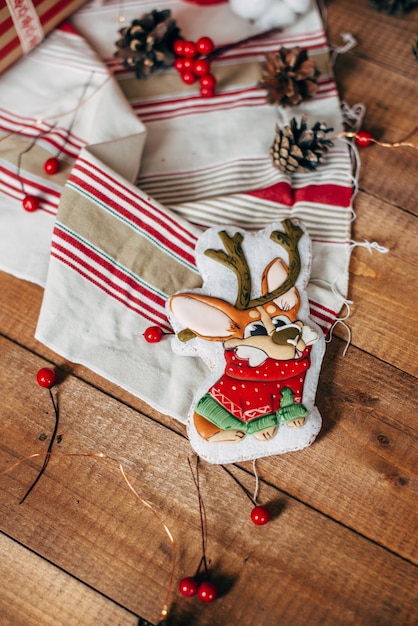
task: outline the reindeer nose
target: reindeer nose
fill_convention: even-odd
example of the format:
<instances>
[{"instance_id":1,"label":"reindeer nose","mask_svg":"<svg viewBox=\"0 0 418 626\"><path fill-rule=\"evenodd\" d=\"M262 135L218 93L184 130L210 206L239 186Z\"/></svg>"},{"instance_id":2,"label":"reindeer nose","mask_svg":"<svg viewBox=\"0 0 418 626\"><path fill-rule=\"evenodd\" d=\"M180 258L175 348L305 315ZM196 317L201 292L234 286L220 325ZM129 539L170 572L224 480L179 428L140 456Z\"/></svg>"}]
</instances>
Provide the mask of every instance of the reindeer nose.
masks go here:
<instances>
[{"instance_id":1,"label":"reindeer nose","mask_svg":"<svg viewBox=\"0 0 418 626\"><path fill-rule=\"evenodd\" d=\"M284 326L284 327L276 329L272 336L272 340L275 344L280 345L284 345L291 344L296 345L297 342L300 336L300 328L293 326Z\"/></svg>"}]
</instances>

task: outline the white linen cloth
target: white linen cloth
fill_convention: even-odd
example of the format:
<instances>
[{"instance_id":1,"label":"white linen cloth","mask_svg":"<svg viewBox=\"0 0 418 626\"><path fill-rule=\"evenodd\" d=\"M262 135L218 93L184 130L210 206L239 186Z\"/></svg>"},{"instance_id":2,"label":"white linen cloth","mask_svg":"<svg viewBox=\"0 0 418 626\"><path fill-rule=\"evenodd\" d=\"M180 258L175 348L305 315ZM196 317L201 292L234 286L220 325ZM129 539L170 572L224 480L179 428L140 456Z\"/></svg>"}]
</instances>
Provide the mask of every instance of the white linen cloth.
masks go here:
<instances>
[{"instance_id":1,"label":"white linen cloth","mask_svg":"<svg viewBox=\"0 0 418 626\"><path fill-rule=\"evenodd\" d=\"M116 125L113 136L93 140L76 126L83 123L81 109L72 131L83 137L85 145L70 172L61 197L58 214L45 229L43 244L46 248L54 224L47 282L36 335L41 341L73 362L80 362L138 396L162 412L185 423L194 396L208 373L203 361L173 354L168 335L158 344L147 344L142 335L148 326L155 324L170 332L165 310L166 299L177 291L201 285L193 255L197 239L206 226L227 223L254 230L287 217L302 219L311 237L313 249L312 279L308 289L311 316L326 332L337 317L347 286L347 266L351 224L351 167L346 145L337 140L316 172L286 176L273 167L268 154L276 126L307 113L311 126L318 120L334 128L334 137L342 128L338 95L329 64L327 42L316 5L290 28L232 51L212 63L212 71L218 77L217 95L212 99L200 98L196 86L184 86L174 69L138 82L129 70L117 70L116 78L140 121L130 134L148 137L140 159L141 141L130 154L112 151L125 142L131 128L132 114L125 101L112 107L104 96L94 113L102 117L96 132L106 132L106 120ZM291 109L266 105L265 93L257 85L264 53L282 46L305 46L321 68L318 93L313 100ZM217 45L240 39L255 31L249 23L232 14L227 3L205 7L175 0L150 3L143 0L122 5L126 23L152 9L170 8L185 37L196 40L201 35L211 36ZM110 67L114 66L113 52L121 3L113 1L104 4L90 3L77 12L72 22ZM15 220L23 220L21 209L17 205L7 227ZM136 186L128 179L138 165L139 173ZM8 268L23 276L31 274L26 266L25 271ZM46 218L41 215L24 215L25 220Z\"/></svg>"},{"instance_id":2,"label":"white linen cloth","mask_svg":"<svg viewBox=\"0 0 418 626\"><path fill-rule=\"evenodd\" d=\"M62 189L80 150L86 145L106 158L113 167L129 180L135 179L145 138L145 127L133 113L116 82L104 64L86 41L70 25L66 25L47 36L45 41L0 76L0 268L17 276L45 286L51 237ZM40 210L28 214L21 205L26 193L41 198ZM61 165L60 172L52 177L43 171L44 161L59 154Z\"/></svg>"}]
</instances>

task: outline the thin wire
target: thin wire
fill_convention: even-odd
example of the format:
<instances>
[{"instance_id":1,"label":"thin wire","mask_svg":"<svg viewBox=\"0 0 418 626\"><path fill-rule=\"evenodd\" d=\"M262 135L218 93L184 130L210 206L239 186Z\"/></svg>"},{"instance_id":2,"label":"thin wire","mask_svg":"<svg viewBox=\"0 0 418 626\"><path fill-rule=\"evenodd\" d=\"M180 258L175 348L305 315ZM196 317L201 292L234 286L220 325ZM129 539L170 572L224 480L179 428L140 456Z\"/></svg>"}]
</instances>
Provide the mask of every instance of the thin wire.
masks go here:
<instances>
[{"instance_id":1,"label":"thin wire","mask_svg":"<svg viewBox=\"0 0 418 626\"><path fill-rule=\"evenodd\" d=\"M56 159L60 156L64 148L67 143L69 138L77 116L78 112L81 108L84 97L93 79L95 72L93 71L90 76L87 82L85 83L79 99L77 107L73 111L73 116L71 120L70 124L67 129L65 139L59 151L56 155Z\"/></svg>"},{"instance_id":2,"label":"thin wire","mask_svg":"<svg viewBox=\"0 0 418 626\"><path fill-rule=\"evenodd\" d=\"M258 497L259 489L259 478L258 473L256 467L256 459L254 459L253 462L253 471L255 478L255 485L253 499L255 505L257 506Z\"/></svg>"},{"instance_id":3,"label":"thin wire","mask_svg":"<svg viewBox=\"0 0 418 626\"><path fill-rule=\"evenodd\" d=\"M247 489L231 471L225 465L221 465L221 466L224 470L238 485L243 491L245 494L256 507L257 504L256 500ZM258 475L256 479L258 482Z\"/></svg>"},{"instance_id":4,"label":"thin wire","mask_svg":"<svg viewBox=\"0 0 418 626\"><path fill-rule=\"evenodd\" d=\"M56 123L47 131L41 131L23 151L19 153L17 161L17 168L16 173L18 180L20 184L22 193L25 194L25 190L21 176L21 164L23 155L29 152L37 142L41 136L46 134L52 130L55 127ZM13 133L7 137L12 135L18 133Z\"/></svg>"},{"instance_id":5,"label":"thin wire","mask_svg":"<svg viewBox=\"0 0 418 626\"><path fill-rule=\"evenodd\" d=\"M34 458L45 457L49 460L51 457L64 458L91 458L110 461L116 464L119 471L128 488L133 494L137 500L150 510L162 526L170 542L172 554L172 566L160 619L167 617L168 611L169 598L172 592L176 564L177 552L175 542L172 534L162 517L154 507L147 501L142 498L128 477L120 460L107 454L94 452L95 453L75 453L47 452L45 453L33 453L21 459L0 472L0 477L8 474L16 468Z\"/></svg>"},{"instance_id":6,"label":"thin wire","mask_svg":"<svg viewBox=\"0 0 418 626\"><path fill-rule=\"evenodd\" d=\"M387 142L382 142L370 137L369 141L380 146L385 147L391 148L404 147L409 147L418 150L418 146L406 141L409 137L413 136L418 129L417 125L412 131L407 134L404 138L396 142L391 143ZM359 134L355 132L343 132L339 134L338 133L337 138L356 138Z\"/></svg>"},{"instance_id":7,"label":"thin wire","mask_svg":"<svg viewBox=\"0 0 418 626\"><path fill-rule=\"evenodd\" d=\"M50 388L48 388L49 393L52 404L54 409L55 421L54 427L44 461L42 466L37 476L25 494L19 502L20 505L25 501L40 479L45 471L49 462L53 446L57 435L59 420L59 416L58 403L55 402L52 392Z\"/></svg>"},{"instance_id":8,"label":"thin wire","mask_svg":"<svg viewBox=\"0 0 418 626\"><path fill-rule=\"evenodd\" d=\"M201 532L202 556L201 560L197 569L196 576L199 571L202 564L203 563L205 569L205 573L208 574L208 568L206 555L207 537L207 522L206 513L202 497L200 488L199 465L200 460L199 456L196 456L196 475L193 469L191 463L189 456L188 461L189 466L196 489L198 497Z\"/></svg>"},{"instance_id":9,"label":"thin wire","mask_svg":"<svg viewBox=\"0 0 418 626\"><path fill-rule=\"evenodd\" d=\"M71 109L58 114L46 116L45 118L37 118L34 124L47 123L46 120L57 120L70 114L75 113L94 97L110 80L114 78L114 74L117 68L109 71L109 76L101 84L96 87L88 97L81 99L77 105ZM16 135L24 134L21 132L26 128L26 124L18 130L7 134L0 138L0 142L1 142L10 137ZM92 72L88 82L83 91L81 98L85 95L87 88L91 83L95 72ZM56 122L48 131L43 131L42 135L51 131L56 126Z\"/></svg>"}]
</instances>

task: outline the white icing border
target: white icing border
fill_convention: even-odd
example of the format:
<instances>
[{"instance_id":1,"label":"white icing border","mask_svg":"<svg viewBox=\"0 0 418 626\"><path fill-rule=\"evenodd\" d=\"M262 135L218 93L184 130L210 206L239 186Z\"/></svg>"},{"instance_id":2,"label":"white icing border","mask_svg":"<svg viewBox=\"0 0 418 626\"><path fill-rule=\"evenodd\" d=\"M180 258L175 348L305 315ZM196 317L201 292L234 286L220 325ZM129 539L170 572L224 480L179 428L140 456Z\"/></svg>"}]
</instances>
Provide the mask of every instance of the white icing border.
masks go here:
<instances>
[{"instance_id":1,"label":"white icing border","mask_svg":"<svg viewBox=\"0 0 418 626\"><path fill-rule=\"evenodd\" d=\"M309 318L309 305L306 290L309 279L312 259L311 242L304 226L297 220L290 220L305 231L298 244L301 261L301 270L296 284L301 300L298 318L316 331L319 338L312 346L311 355L311 364L306 374L302 402L309 412L303 427L298 429L281 425L275 437L269 441L260 441L249 435L237 443L214 443L206 441L198 434L194 426L193 417L195 404L222 375L225 367L224 350L221 342L214 342L195 338L185 343L181 342L175 336L172 341L172 348L178 354L189 356L200 356L208 366L210 370L208 377L197 391L188 416L187 430L191 445L200 456L211 463L230 463L259 458L302 449L312 444L320 430L322 422L319 412L315 405L315 398L320 369L325 349L325 341L322 329ZM188 291L218 297L234 304L237 285L235 274L225 266L207 257L204 253L207 248L224 249L218 234L223 229L231 236L237 232L243 233L244 237L242 244L252 275L261 277L264 269L269 262L278 256L288 261L287 252L269 238L274 230L284 231L280 222L276 222L264 229L255 233L231 226L219 226L208 229L199 240L196 247L196 262L204 282L203 287ZM172 314L167 304L167 312L174 331L179 332L182 328ZM252 285L255 287L252 297L259 297L261 285Z\"/></svg>"}]
</instances>

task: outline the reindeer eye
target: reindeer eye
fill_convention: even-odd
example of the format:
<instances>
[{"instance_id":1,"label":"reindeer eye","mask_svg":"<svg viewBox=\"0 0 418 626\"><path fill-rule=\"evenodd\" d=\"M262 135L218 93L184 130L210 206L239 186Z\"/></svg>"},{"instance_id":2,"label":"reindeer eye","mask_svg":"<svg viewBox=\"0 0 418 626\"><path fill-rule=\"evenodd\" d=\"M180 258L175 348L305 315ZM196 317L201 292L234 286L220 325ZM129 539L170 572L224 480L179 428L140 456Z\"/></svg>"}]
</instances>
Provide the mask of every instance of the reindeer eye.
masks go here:
<instances>
[{"instance_id":1,"label":"reindeer eye","mask_svg":"<svg viewBox=\"0 0 418 626\"><path fill-rule=\"evenodd\" d=\"M255 336L268 335L268 333L264 325L261 321L257 321L259 322L253 322L247 325L244 331L244 338L247 338L251 336Z\"/></svg>"},{"instance_id":2,"label":"reindeer eye","mask_svg":"<svg viewBox=\"0 0 418 626\"><path fill-rule=\"evenodd\" d=\"M288 317L283 315L279 315L272 318L272 323L274 324L276 328L278 328L282 327L291 323L291 321Z\"/></svg>"}]
</instances>

